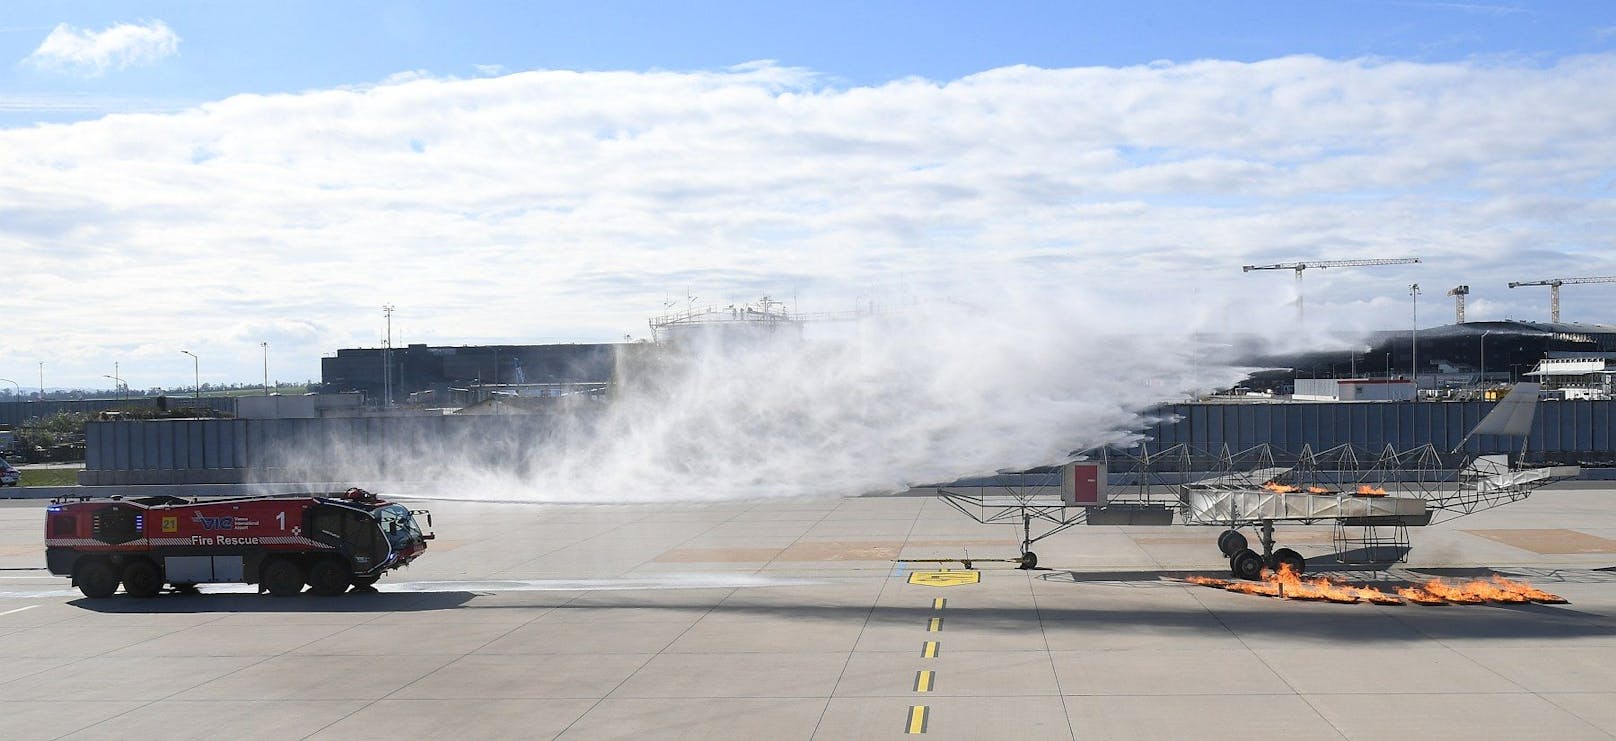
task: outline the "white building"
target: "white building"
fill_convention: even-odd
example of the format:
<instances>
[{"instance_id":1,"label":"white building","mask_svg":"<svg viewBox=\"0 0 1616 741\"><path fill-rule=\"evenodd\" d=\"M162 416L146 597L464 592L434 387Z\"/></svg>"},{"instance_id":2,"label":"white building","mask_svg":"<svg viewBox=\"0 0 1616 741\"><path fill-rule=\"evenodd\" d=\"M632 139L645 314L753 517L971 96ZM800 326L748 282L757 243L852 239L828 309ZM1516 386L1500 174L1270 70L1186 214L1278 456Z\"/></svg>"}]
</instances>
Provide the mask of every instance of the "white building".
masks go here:
<instances>
[{"instance_id":1,"label":"white building","mask_svg":"<svg viewBox=\"0 0 1616 741\"><path fill-rule=\"evenodd\" d=\"M1327 379L1299 379L1295 379L1295 388L1292 399L1300 401L1406 401L1415 399L1415 385L1410 379L1369 379L1365 378Z\"/></svg>"},{"instance_id":2,"label":"white building","mask_svg":"<svg viewBox=\"0 0 1616 741\"><path fill-rule=\"evenodd\" d=\"M1544 391L1553 393L1564 399L1607 399L1616 396L1613 381L1616 371L1610 356L1586 354L1576 356L1543 358L1534 370L1522 375L1536 377L1540 380Z\"/></svg>"}]
</instances>

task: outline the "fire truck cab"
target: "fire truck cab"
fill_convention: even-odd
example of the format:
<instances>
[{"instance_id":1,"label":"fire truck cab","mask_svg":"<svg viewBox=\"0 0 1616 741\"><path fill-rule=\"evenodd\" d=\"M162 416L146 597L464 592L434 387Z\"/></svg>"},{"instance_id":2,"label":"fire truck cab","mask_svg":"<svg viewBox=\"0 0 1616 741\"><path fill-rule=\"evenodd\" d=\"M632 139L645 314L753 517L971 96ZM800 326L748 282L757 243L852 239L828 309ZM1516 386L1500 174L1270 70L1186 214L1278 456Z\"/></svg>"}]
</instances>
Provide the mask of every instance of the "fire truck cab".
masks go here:
<instances>
[{"instance_id":1,"label":"fire truck cab","mask_svg":"<svg viewBox=\"0 0 1616 741\"><path fill-rule=\"evenodd\" d=\"M296 595L307 585L315 595L338 595L353 587L367 590L387 571L403 567L423 553L433 534L422 532L414 515L425 515L429 526L431 514L384 501L358 488L331 495L192 500L171 496L58 499L47 508L45 542L49 572L68 577L89 598L106 598L115 593L120 584L131 597L156 597L166 584L181 592L192 592L202 583L251 583L275 596Z\"/></svg>"}]
</instances>

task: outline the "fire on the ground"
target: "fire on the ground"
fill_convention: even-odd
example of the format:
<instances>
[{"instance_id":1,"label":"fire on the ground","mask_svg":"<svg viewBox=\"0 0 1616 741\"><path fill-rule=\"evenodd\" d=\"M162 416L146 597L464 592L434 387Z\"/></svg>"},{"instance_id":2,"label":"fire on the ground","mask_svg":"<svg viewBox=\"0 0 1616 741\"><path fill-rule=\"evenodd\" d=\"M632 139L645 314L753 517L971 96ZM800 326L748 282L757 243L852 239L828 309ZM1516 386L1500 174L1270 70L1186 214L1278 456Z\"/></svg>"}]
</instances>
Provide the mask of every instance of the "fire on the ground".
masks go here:
<instances>
[{"instance_id":1,"label":"fire on the ground","mask_svg":"<svg viewBox=\"0 0 1616 741\"><path fill-rule=\"evenodd\" d=\"M1486 580L1478 579L1460 583L1449 583L1440 579L1432 579L1421 585L1394 588L1395 594L1388 594L1373 586L1352 584L1340 579L1316 577L1306 578L1292 572L1288 565L1282 564L1278 570L1264 570L1261 581L1250 582L1195 576L1186 577L1186 582L1248 594L1288 599L1326 601L1340 603L1367 602L1384 605L1402 605L1406 601L1421 605L1480 604L1491 602L1509 604L1535 603L1546 604L1565 604L1567 600L1526 583L1495 575Z\"/></svg>"}]
</instances>

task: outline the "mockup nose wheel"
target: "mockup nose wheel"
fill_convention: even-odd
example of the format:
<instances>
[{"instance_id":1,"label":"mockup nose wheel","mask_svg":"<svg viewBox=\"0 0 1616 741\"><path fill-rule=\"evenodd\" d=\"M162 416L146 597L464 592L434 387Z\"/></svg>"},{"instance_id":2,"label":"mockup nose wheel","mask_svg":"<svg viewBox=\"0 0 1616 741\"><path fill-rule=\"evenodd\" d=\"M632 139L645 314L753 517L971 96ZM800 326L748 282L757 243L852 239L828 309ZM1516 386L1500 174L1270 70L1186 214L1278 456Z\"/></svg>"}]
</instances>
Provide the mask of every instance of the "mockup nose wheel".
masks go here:
<instances>
[{"instance_id":1,"label":"mockup nose wheel","mask_svg":"<svg viewBox=\"0 0 1616 741\"><path fill-rule=\"evenodd\" d=\"M1239 531L1231 529L1225 531L1218 536L1217 544L1221 553L1226 557L1231 557L1238 552L1247 548L1247 540Z\"/></svg>"},{"instance_id":2,"label":"mockup nose wheel","mask_svg":"<svg viewBox=\"0 0 1616 741\"><path fill-rule=\"evenodd\" d=\"M1036 553L1029 551L1022 555L1019 569L1028 570L1036 568L1038 562L1038 558Z\"/></svg>"},{"instance_id":3,"label":"mockup nose wheel","mask_svg":"<svg viewBox=\"0 0 1616 741\"><path fill-rule=\"evenodd\" d=\"M1231 574L1237 578L1248 580L1259 580L1264 566L1262 557L1248 548L1235 553L1230 559Z\"/></svg>"},{"instance_id":4,"label":"mockup nose wheel","mask_svg":"<svg viewBox=\"0 0 1616 741\"><path fill-rule=\"evenodd\" d=\"M1273 552L1273 566L1276 570L1282 566L1288 566L1292 573L1299 575L1305 571L1305 560L1298 552L1288 548L1281 548Z\"/></svg>"}]
</instances>

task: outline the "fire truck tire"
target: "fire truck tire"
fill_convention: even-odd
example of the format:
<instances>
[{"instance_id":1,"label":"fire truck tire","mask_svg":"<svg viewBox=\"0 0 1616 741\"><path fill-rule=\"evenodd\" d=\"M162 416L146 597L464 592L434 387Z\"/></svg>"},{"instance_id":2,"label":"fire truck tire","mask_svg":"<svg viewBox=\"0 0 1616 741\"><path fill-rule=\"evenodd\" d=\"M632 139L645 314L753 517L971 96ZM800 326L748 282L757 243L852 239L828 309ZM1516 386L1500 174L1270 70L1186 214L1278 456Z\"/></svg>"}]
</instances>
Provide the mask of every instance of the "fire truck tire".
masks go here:
<instances>
[{"instance_id":1,"label":"fire truck tire","mask_svg":"<svg viewBox=\"0 0 1616 741\"><path fill-rule=\"evenodd\" d=\"M304 586L304 580L301 568L293 561L282 558L276 558L265 564L262 569L260 583L262 588L273 596L282 597L294 596L301 592Z\"/></svg>"},{"instance_id":2,"label":"fire truck tire","mask_svg":"<svg viewBox=\"0 0 1616 741\"><path fill-rule=\"evenodd\" d=\"M1230 557L1247 547L1247 539L1237 530L1230 529L1223 532L1217 539L1217 544L1224 557Z\"/></svg>"},{"instance_id":3,"label":"fire truck tire","mask_svg":"<svg viewBox=\"0 0 1616 741\"><path fill-rule=\"evenodd\" d=\"M81 591L87 598L98 599L111 597L116 591L119 581L118 575L114 570L112 564L104 559L97 558L87 560L80 565L74 580Z\"/></svg>"},{"instance_id":4,"label":"fire truck tire","mask_svg":"<svg viewBox=\"0 0 1616 741\"><path fill-rule=\"evenodd\" d=\"M1281 565L1289 565L1291 572L1298 575L1305 572L1305 560L1298 552L1288 548L1281 548L1273 552L1274 567L1276 571Z\"/></svg>"},{"instance_id":5,"label":"fire truck tire","mask_svg":"<svg viewBox=\"0 0 1616 741\"><path fill-rule=\"evenodd\" d=\"M327 558L315 562L309 571L308 579L311 592L320 596L335 596L346 592L350 584L351 575L349 571L341 562L334 559Z\"/></svg>"},{"instance_id":6,"label":"fire truck tire","mask_svg":"<svg viewBox=\"0 0 1616 741\"><path fill-rule=\"evenodd\" d=\"M122 579L125 591L129 596L144 599L155 597L160 593L163 585L162 575L157 566L150 561L143 559L138 559L128 563L123 572Z\"/></svg>"},{"instance_id":7,"label":"fire truck tire","mask_svg":"<svg viewBox=\"0 0 1616 741\"><path fill-rule=\"evenodd\" d=\"M1262 556L1248 548L1235 553L1230 559L1231 574L1237 578L1248 580L1258 580L1264 567Z\"/></svg>"}]
</instances>

